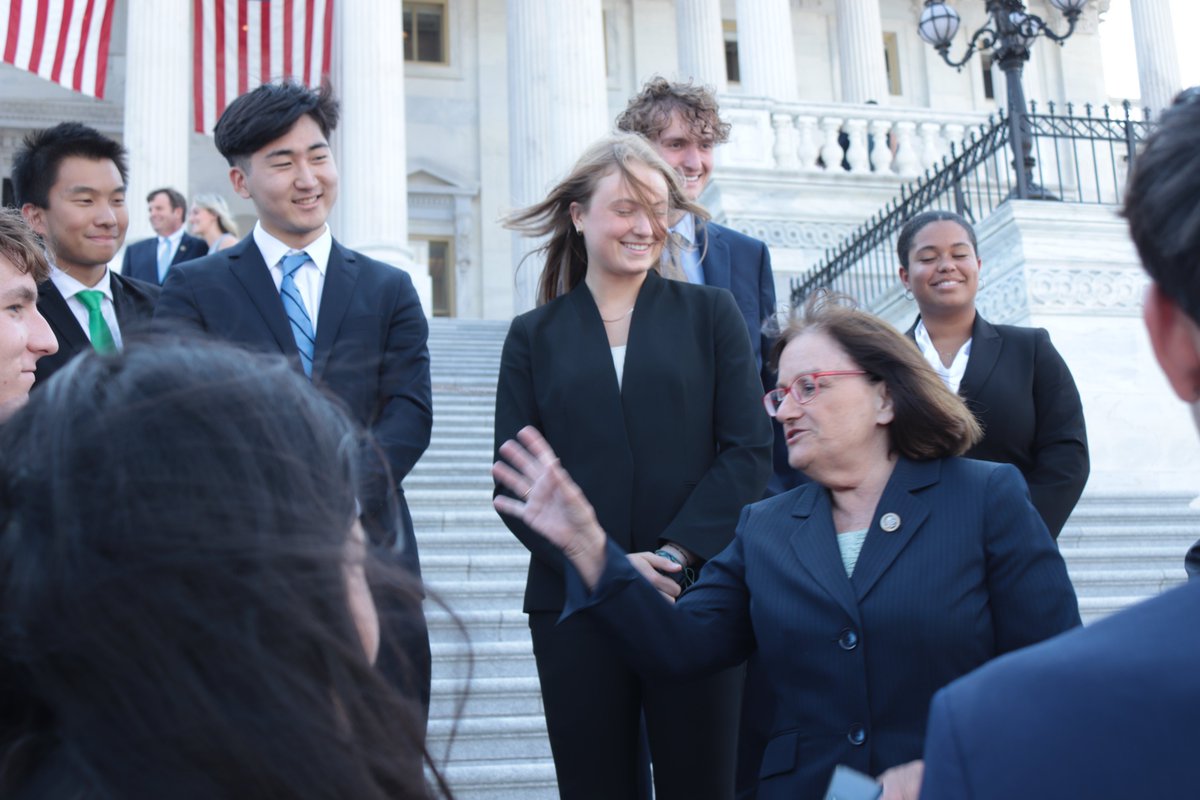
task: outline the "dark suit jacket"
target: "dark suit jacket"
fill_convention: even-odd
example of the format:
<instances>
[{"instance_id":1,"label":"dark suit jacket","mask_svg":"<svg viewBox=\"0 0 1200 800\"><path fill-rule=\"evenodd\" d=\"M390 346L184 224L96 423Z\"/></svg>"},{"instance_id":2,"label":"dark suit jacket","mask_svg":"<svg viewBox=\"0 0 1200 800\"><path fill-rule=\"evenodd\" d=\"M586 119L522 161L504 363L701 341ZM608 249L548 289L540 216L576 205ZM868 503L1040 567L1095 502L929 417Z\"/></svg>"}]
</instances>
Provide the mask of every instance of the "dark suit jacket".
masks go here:
<instances>
[{"instance_id":1,"label":"dark suit jacket","mask_svg":"<svg viewBox=\"0 0 1200 800\"><path fill-rule=\"evenodd\" d=\"M394 487L399 505L403 559L415 572L419 567L411 520L400 484L429 444L432 420L431 386L427 345L428 325L408 273L345 248L335 241L331 249L316 327L312 380L338 396L361 425L370 430L386 457L395 487L384 484L378 469L372 470L370 487L362 500L367 519L383 514L388 492ZM233 247L171 269L155 317L182 320L216 337L257 350L282 353L299 365L299 356L282 301L252 235Z\"/></svg>"},{"instance_id":2,"label":"dark suit jacket","mask_svg":"<svg viewBox=\"0 0 1200 800\"><path fill-rule=\"evenodd\" d=\"M972 331L972 349L959 392L983 428L984 438L967 453L967 457L1015 465L1027 480L1033 504L1056 539L1083 492L1090 471L1086 432L1082 406L1072 375L1044 329L990 324L977 313ZM907 335L915 339L915 321Z\"/></svg>"},{"instance_id":3,"label":"dark suit jacket","mask_svg":"<svg viewBox=\"0 0 1200 800\"><path fill-rule=\"evenodd\" d=\"M1195 797L1200 730L1196 717L1200 702L1200 640L1195 633L1200 614L1200 583L1193 581L1109 618L995 662L950 685L935 697L930 714L921 800L980 800L1018 798L1025 800L1160 798Z\"/></svg>"},{"instance_id":4,"label":"dark suit jacket","mask_svg":"<svg viewBox=\"0 0 1200 800\"><path fill-rule=\"evenodd\" d=\"M157 236L133 244L126 248L121 274L157 285L159 284L157 264ZM203 256L208 253L208 244L202 239L191 235L185 232L171 262L171 266Z\"/></svg>"},{"instance_id":5,"label":"dark suit jacket","mask_svg":"<svg viewBox=\"0 0 1200 800\"><path fill-rule=\"evenodd\" d=\"M762 329L765 323L774 317L776 308L775 289L769 250L763 242L712 222L697 227L700 251L703 255L701 263L706 284L729 290L733 296L749 332L757 368L765 374L764 363L774 339ZM771 381L764 381L764 386L768 386Z\"/></svg>"},{"instance_id":6,"label":"dark suit jacket","mask_svg":"<svg viewBox=\"0 0 1200 800\"><path fill-rule=\"evenodd\" d=\"M613 552L598 587L588 596L574 571L569 569L567 615L583 609L621 642L625 656L647 676L683 679L738 663L756 650L776 702L759 774L759 800L821 797L837 763L871 775L921 756L928 704L938 689L996 656L1043 640L1080 623L1076 599L1062 558L1029 500L1023 481L1012 466L955 458L918 462L900 458L884 491L852 577L847 577L837 544L828 491L813 482L743 509L734 542L706 566L702 579L672 606ZM889 512L899 515L900 527L890 534L880 527L880 517Z\"/></svg>"},{"instance_id":7,"label":"dark suit jacket","mask_svg":"<svg viewBox=\"0 0 1200 800\"><path fill-rule=\"evenodd\" d=\"M663 279L650 272L638 296L631 321L622 385L619 389L605 330L592 296L582 281L572 292L513 320L503 351L496 399L495 438L497 447L528 424L540 429L593 504L602 527L627 552L654 550L662 540L676 541L706 560L719 553L731 539L740 507L760 497L769 472L770 428L760 400L760 386L743 322L727 291ZM524 607L526 611L557 611L563 604L563 559L556 549L519 522L506 516L505 523L532 552Z\"/></svg>"},{"instance_id":8,"label":"dark suit jacket","mask_svg":"<svg viewBox=\"0 0 1200 800\"><path fill-rule=\"evenodd\" d=\"M38 309L55 334L59 345L57 353L39 358L36 366L35 385L42 383L78 353L92 350L92 345L62 295L52 281L47 280L38 285ZM123 339L152 318L161 290L157 285L126 277L110 271L110 285L113 296L113 304Z\"/></svg>"}]
</instances>

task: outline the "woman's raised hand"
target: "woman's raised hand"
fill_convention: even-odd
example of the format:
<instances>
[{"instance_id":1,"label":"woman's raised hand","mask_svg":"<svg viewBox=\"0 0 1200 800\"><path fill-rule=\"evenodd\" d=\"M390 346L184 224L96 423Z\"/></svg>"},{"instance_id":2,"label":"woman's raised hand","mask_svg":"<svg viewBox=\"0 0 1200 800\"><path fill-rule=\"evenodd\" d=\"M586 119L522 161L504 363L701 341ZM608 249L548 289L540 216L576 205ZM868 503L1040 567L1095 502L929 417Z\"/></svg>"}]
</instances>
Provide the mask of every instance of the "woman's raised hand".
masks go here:
<instances>
[{"instance_id":1,"label":"woman's raised hand","mask_svg":"<svg viewBox=\"0 0 1200 800\"><path fill-rule=\"evenodd\" d=\"M492 500L497 511L515 517L560 548L580 573L589 589L594 586L603 570L606 535L599 525L592 507L578 486L563 468L550 445L535 428L528 426L518 432L517 438L506 441L498 450L502 459L493 465L492 473L497 482L517 496L498 495Z\"/></svg>"}]
</instances>

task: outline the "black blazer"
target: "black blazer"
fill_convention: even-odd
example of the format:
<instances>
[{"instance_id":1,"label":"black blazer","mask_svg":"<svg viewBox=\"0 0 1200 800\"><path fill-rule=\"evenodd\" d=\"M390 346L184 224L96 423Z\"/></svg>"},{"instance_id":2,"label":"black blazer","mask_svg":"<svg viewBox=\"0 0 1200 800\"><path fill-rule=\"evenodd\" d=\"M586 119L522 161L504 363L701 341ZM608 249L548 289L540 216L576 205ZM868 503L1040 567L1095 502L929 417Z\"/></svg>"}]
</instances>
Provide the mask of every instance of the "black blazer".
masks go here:
<instances>
[{"instance_id":1,"label":"black blazer","mask_svg":"<svg viewBox=\"0 0 1200 800\"><path fill-rule=\"evenodd\" d=\"M848 578L840 555L828 490L813 482L745 508L733 543L706 566L700 581L673 605L663 601L620 555L612 552L599 584L589 596L574 571L569 569L567 615L583 610L607 630L626 659L647 677L684 680L730 666L755 653L775 702L749 724L772 732L761 759L757 797L762 800L822 797L834 767L841 763L871 775L921 756L929 703L938 689L998 655L1038 642L1079 624L1077 601L1062 558L1028 499L1021 478L1012 466L956 458L922 461L899 459L881 497L853 574ZM898 514L899 527L889 533L880 524L887 513Z\"/></svg>"},{"instance_id":2,"label":"black blazer","mask_svg":"<svg viewBox=\"0 0 1200 800\"><path fill-rule=\"evenodd\" d=\"M157 285L159 284L157 265L157 236L137 242L127 247L125 253L120 274ZM171 262L171 266L203 256L208 253L208 244L202 239L191 235L185 232Z\"/></svg>"},{"instance_id":3,"label":"black blazer","mask_svg":"<svg viewBox=\"0 0 1200 800\"><path fill-rule=\"evenodd\" d=\"M400 506L403 561L416 572L419 568L410 514L400 485L429 444L432 421L432 400L427 343L428 325L408 273L345 248L335 241L330 253L318 316L313 364L313 382L338 396L358 423L369 429L387 458L395 487L385 485L377 468L363 504L369 520L373 513L382 513L388 490L394 488ZM279 293L252 235L232 247L176 267L169 272L155 318L182 320L213 336L258 350L285 354L300 368L298 351Z\"/></svg>"},{"instance_id":4,"label":"black blazer","mask_svg":"<svg viewBox=\"0 0 1200 800\"><path fill-rule=\"evenodd\" d=\"M68 306L66 301L52 281L46 280L38 286L38 308L43 317L47 320L57 339L60 348L55 354L41 357L36 364L35 386L46 380L76 354L93 349L90 341ZM110 271L110 286L113 296L113 304L121 334L123 339L151 320L161 290L157 285L126 277Z\"/></svg>"},{"instance_id":5,"label":"black blazer","mask_svg":"<svg viewBox=\"0 0 1200 800\"><path fill-rule=\"evenodd\" d=\"M959 392L983 428L984 438L966 453L967 457L1015 465L1026 479L1034 507L1038 510L1053 537L1057 537L1082 494L1090 469L1085 423L1080 397L1069 368L1052 344L1046 329L990 324L976 312L972 333L971 352ZM916 322L906 334L915 340Z\"/></svg>"},{"instance_id":6,"label":"black blazer","mask_svg":"<svg viewBox=\"0 0 1200 800\"><path fill-rule=\"evenodd\" d=\"M1200 706L1200 639L1194 632L1200 613L1200 583L1193 581L1106 619L995 662L950 685L933 699L929 722L921 800L1008 800L1060 800L1064 798L1180 798L1196 796L1197 710Z\"/></svg>"},{"instance_id":7,"label":"black blazer","mask_svg":"<svg viewBox=\"0 0 1200 800\"><path fill-rule=\"evenodd\" d=\"M617 544L628 553L655 549L662 540L676 541L706 560L718 554L731 540L739 509L760 497L770 470L771 429L761 403L761 389L743 321L728 291L663 279L651 272L639 293L632 316L621 390L618 385L605 330L591 293L582 282L570 293L514 319L503 348L496 403L495 440L497 447L528 424L540 429L595 508L600 523ZM562 554L521 523L505 515L504 522L532 552L524 611L556 611L563 606Z\"/></svg>"},{"instance_id":8,"label":"black blazer","mask_svg":"<svg viewBox=\"0 0 1200 800\"><path fill-rule=\"evenodd\" d=\"M703 256L701 264L706 285L727 289L732 293L749 333L757 367L765 376L768 371L763 364L773 342L772 334L764 332L764 324L773 319L776 309L776 297L769 250L763 242L712 222L698 226L697 233L700 249ZM774 378L764 378L764 387L770 388Z\"/></svg>"}]
</instances>

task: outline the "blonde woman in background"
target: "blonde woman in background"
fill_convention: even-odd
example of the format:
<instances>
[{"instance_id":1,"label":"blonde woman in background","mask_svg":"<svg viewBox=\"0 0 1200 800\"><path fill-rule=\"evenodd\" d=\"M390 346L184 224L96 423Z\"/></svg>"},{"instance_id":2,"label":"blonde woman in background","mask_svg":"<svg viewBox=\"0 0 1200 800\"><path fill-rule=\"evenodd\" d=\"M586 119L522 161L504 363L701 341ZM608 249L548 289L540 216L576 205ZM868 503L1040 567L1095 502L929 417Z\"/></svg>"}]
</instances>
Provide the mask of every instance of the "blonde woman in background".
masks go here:
<instances>
[{"instance_id":1,"label":"blonde woman in background","mask_svg":"<svg viewBox=\"0 0 1200 800\"><path fill-rule=\"evenodd\" d=\"M222 196L214 193L207 193L196 196L193 200L189 214L188 222L192 233L204 239L208 243L210 253L228 248L238 241L239 233L226 202Z\"/></svg>"}]
</instances>

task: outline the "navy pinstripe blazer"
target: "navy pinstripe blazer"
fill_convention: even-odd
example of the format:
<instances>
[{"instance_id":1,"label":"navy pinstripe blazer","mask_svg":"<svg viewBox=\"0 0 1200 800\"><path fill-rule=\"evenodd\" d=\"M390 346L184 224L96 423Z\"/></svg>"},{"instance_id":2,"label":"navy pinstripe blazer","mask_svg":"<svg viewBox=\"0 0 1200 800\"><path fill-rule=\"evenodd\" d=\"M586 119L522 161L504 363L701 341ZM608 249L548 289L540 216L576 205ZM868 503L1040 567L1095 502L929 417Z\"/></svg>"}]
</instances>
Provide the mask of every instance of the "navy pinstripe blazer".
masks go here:
<instances>
[{"instance_id":1,"label":"navy pinstripe blazer","mask_svg":"<svg viewBox=\"0 0 1200 800\"><path fill-rule=\"evenodd\" d=\"M701 580L674 606L667 603L611 548L602 584L588 597L573 570L569 571L566 615L584 609L620 640L627 658L639 671L652 676L689 677L736 664L756 650L775 697L774 716L759 775L759 799L820 797L837 763L871 774L921 756L929 702L938 689L996 656L1042 640L1079 624L1078 605L1061 556L1030 501L1022 478L1013 466L956 458L918 462L900 458L882 496L852 577L847 577L837 545L828 491L812 483L744 508L734 542L707 566ZM879 517L890 512L900 516L899 529L885 533ZM629 618L642 618L646 624L629 626Z\"/></svg>"}]
</instances>

